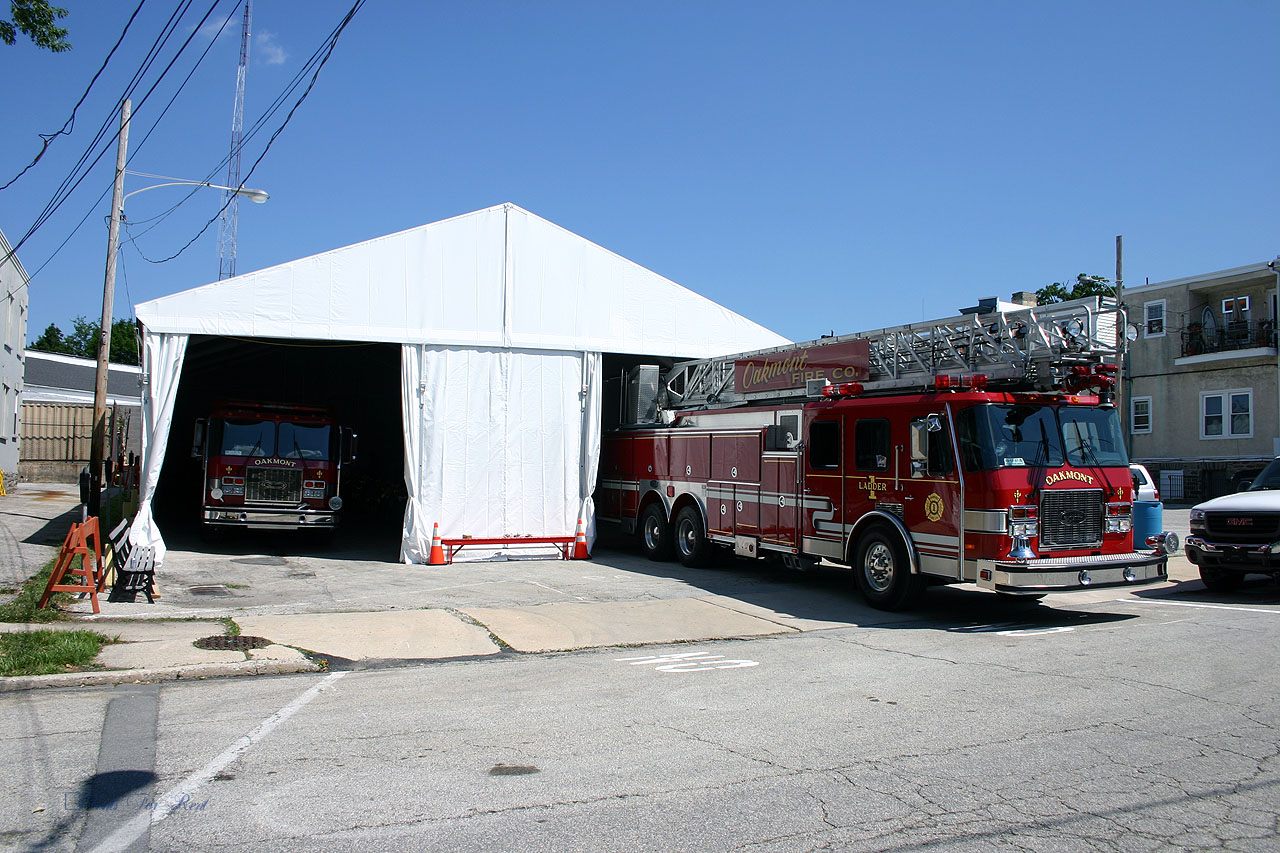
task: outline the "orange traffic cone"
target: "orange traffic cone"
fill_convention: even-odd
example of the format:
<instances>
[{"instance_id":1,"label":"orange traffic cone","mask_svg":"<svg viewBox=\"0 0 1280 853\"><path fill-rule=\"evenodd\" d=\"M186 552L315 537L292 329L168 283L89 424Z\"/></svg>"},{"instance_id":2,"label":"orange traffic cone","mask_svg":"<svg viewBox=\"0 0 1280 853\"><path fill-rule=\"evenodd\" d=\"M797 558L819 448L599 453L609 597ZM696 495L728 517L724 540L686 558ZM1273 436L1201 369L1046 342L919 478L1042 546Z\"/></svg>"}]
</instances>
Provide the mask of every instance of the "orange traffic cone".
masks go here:
<instances>
[{"instance_id":1,"label":"orange traffic cone","mask_svg":"<svg viewBox=\"0 0 1280 853\"><path fill-rule=\"evenodd\" d=\"M581 517L578 521L574 545L571 559L589 559L589 554L585 534L585 526Z\"/></svg>"},{"instance_id":2,"label":"orange traffic cone","mask_svg":"<svg viewBox=\"0 0 1280 853\"><path fill-rule=\"evenodd\" d=\"M437 522L434 526L431 546L428 561L428 565L445 565L446 561L439 533L439 527Z\"/></svg>"}]
</instances>

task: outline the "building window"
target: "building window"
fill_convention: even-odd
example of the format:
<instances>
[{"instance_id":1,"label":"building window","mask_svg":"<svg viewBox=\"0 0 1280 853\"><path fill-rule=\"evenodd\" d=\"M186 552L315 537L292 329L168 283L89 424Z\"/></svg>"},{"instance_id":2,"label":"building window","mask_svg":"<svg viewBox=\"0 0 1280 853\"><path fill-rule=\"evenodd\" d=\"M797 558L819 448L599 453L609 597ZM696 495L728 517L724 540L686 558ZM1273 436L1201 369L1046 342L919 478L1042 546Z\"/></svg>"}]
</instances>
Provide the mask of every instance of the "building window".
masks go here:
<instances>
[{"instance_id":1,"label":"building window","mask_svg":"<svg viewBox=\"0 0 1280 853\"><path fill-rule=\"evenodd\" d=\"M1151 416L1152 397L1133 397L1131 401L1131 433L1138 434L1143 434L1152 432Z\"/></svg>"},{"instance_id":2,"label":"building window","mask_svg":"<svg viewBox=\"0 0 1280 853\"><path fill-rule=\"evenodd\" d=\"M1144 303L1145 333L1144 337L1160 337L1165 335L1165 318L1166 300L1159 300L1151 302Z\"/></svg>"},{"instance_id":3,"label":"building window","mask_svg":"<svg viewBox=\"0 0 1280 853\"><path fill-rule=\"evenodd\" d=\"M1201 439L1236 438L1252 438L1252 389L1236 389L1222 392L1206 392L1201 394Z\"/></svg>"},{"instance_id":4,"label":"building window","mask_svg":"<svg viewBox=\"0 0 1280 853\"><path fill-rule=\"evenodd\" d=\"M1250 301L1248 296L1240 296L1222 300L1222 310L1225 323L1238 322L1248 322L1250 318Z\"/></svg>"}]
</instances>

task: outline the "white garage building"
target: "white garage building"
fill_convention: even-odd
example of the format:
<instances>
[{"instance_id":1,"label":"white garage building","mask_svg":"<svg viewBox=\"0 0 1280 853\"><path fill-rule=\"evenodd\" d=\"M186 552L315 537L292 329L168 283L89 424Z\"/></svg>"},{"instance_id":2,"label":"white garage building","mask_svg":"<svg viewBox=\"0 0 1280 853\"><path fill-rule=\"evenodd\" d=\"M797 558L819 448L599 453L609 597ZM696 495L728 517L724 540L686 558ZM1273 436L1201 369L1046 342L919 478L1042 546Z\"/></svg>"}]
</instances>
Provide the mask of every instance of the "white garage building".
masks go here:
<instances>
[{"instance_id":1,"label":"white garage building","mask_svg":"<svg viewBox=\"0 0 1280 853\"><path fill-rule=\"evenodd\" d=\"M143 328L144 467L141 503L131 539L156 546L161 560L165 549L152 509L169 442L186 443L191 424L175 417L175 403L194 374L188 355L194 346L210 354L204 373L239 393L236 376L247 382L277 358L235 356L260 343L286 355L307 346L330 348L346 364L323 389L325 394L355 393L372 378L359 372L399 362L399 407L406 500L400 550L403 562L426 562L434 522L445 536L502 537L572 535L579 517L587 519L589 541L594 538L594 491L600 444L602 390L605 364L703 357L782 344L786 339L640 266L509 203L284 264L140 304L135 309ZM360 342L380 345L391 359L361 358ZM321 371L300 368L275 383L289 386ZM182 453L168 453L171 468Z\"/></svg>"}]
</instances>

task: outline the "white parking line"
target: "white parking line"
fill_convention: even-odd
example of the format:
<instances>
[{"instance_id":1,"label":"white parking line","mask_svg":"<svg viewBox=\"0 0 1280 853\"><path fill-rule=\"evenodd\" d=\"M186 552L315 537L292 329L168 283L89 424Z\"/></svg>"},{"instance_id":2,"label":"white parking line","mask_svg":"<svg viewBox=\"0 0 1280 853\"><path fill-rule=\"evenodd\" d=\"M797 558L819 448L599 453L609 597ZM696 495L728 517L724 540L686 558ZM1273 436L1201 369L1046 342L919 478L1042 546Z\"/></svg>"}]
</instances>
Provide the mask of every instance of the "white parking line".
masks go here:
<instances>
[{"instance_id":1,"label":"white parking line","mask_svg":"<svg viewBox=\"0 0 1280 853\"><path fill-rule=\"evenodd\" d=\"M226 767L324 691L330 688L336 680L346 675L348 671L337 671L330 674L282 708L203 767L192 773L155 802L154 810L141 813L123 825L94 849L93 853L125 850L145 832L148 824L159 823L175 810L193 801L195 793Z\"/></svg>"},{"instance_id":2,"label":"white parking line","mask_svg":"<svg viewBox=\"0 0 1280 853\"><path fill-rule=\"evenodd\" d=\"M1195 608L1227 610L1276 615L1280 615L1280 610L1273 610L1249 607L1192 603L1186 602L1158 601L1138 598L1116 599L1120 602L1151 604L1155 605L1189 607Z\"/></svg>"}]
</instances>

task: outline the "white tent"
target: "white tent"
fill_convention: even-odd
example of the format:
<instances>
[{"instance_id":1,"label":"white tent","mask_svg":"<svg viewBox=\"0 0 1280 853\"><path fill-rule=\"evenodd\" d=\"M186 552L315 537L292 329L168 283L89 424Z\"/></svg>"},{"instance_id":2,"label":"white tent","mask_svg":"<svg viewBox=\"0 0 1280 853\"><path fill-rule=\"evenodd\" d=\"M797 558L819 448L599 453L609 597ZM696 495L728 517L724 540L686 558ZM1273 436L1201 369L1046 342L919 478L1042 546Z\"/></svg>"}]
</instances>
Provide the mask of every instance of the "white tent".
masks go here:
<instances>
[{"instance_id":1,"label":"white tent","mask_svg":"<svg viewBox=\"0 0 1280 853\"><path fill-rule=\"evenodd\" d=\"M161 560L164 545L151 513L189 335L400 343L407 501L401 553L404 562L425 562L434 521L449 536L464 531L477 538L572 534L578 518L587 519L589 538L594 536L592 500L600 445L601 353L688 358L780 345L785 339L723 307L514 205L504 204L171 295L135 306L144 330L144 467L141 504L131 537L135 543L154 545Z\"/></svg>"}]
</instances>

